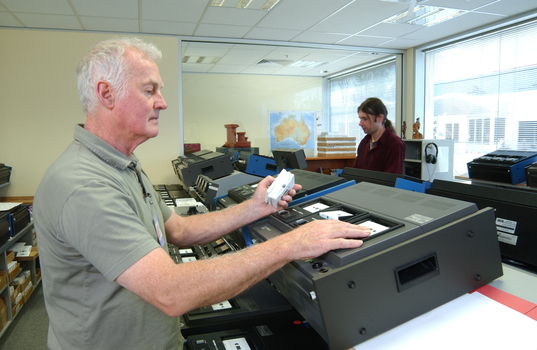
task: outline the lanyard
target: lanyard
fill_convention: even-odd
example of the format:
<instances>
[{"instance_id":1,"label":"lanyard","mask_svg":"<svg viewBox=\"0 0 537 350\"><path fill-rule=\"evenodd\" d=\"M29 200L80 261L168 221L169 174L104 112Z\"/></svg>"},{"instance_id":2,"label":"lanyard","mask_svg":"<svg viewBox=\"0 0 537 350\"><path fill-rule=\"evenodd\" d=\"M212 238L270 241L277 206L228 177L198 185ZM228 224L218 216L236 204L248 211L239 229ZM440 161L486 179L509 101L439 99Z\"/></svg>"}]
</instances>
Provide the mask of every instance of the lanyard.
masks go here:
<instances>
[{"instance_id":1,"label":"lanyard","mask_svg":"<svg viewBox=\"0 0 537 350\"><path fill-rule=\"evenodd\" d=\"M145 202L149 204L153 217L153 222L157 236L157 239L160 245L164 248L166 242L165 241L156 213L151 196L151 194L147 189L144 184L141 171L135 162L131 162L128 167L135 172L139 183L141 187Z\"/></svg>"}]
</instances>

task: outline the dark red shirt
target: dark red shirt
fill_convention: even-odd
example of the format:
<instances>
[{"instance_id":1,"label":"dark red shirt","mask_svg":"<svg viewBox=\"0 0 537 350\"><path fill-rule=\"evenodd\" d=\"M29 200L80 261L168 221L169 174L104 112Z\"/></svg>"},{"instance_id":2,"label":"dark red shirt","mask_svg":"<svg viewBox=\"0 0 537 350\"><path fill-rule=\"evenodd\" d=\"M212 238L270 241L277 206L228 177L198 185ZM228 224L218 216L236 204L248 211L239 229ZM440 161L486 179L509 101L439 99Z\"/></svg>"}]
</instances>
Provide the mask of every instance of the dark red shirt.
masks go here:
<instances>
[{"instance_id":1,"label":"dark red shirt","mask_svg":"<svg viewBox=\"0 0 537 350\"><path fill-rule=\"evenodd\" d=\"M386 129L375 145L373 149L370 148L371 135L366 135L361 141L357 150L357 155L353 167L362 169L386 172L400 174L404 174L404 162L406 145L401 138L388 129Z\"/></svg>"}]
</instances>

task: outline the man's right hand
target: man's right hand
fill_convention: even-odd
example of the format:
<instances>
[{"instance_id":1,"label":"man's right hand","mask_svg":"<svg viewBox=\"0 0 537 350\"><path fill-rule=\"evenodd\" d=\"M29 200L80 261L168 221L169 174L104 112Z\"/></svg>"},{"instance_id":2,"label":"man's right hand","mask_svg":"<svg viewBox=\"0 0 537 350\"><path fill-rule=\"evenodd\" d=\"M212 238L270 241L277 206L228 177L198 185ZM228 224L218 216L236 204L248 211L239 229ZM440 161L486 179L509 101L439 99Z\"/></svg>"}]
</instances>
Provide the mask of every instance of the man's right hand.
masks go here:
<instances>
[{"instance_id":1,"label":"man's right hand","mask_svg":"<svg viewBox=\"0 0 537 350\"><path fill-rule=\"evenodd\" d=\"M286 247L289 261L298 260L305 260L317 257L329 251L337 249L357 248L363 244L362 238L368 237L370 233L370 227L351 224L342 221L334 220L315 220L297 228L287 233L273 239L281 241L282 247Z\"/></svg>"}]
</instances>

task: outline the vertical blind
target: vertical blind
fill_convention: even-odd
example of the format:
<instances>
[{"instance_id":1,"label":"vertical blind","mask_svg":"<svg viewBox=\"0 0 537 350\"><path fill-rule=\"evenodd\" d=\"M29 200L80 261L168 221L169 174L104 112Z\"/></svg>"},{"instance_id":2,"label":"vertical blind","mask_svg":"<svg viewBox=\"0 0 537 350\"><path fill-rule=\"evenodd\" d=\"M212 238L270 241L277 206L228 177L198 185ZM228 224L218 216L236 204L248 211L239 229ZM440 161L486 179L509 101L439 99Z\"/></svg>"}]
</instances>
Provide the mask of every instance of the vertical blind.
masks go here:
<instances>
[{"instance_id":1,"label":"vertical blind","mask_svg":"<svg viewBox=\"0 0 537 350\"><path fill-rule=\"evenodd\" d=\"M453 139L455 143L455 160L454 175L463 175L467 173L466 163L482 155L500 149L537 151L537 44L537 20L526 23L519 24L477 37L425 51L425 126L424 137L434 139Z\"/></svg>"},{"instance_id":2,"label":"vertical blind","mask_svg":"<svg viewBox=\"0 0 537 350\"><path fill-rule=\"evenodd\" d=\"M395 118L396 104L396 65L395 59L387 62L370 67L358 70L343 76L334 77L329 80L330 92L330 127L329 131L357 137L357 140L361 140L365 134L359 126L359 122L357 114L357 107L365 100L370 97L376 97L381 99L387 107L388 113L388 118L396 128L396 116Z\"/></svg>"}]
</instances>

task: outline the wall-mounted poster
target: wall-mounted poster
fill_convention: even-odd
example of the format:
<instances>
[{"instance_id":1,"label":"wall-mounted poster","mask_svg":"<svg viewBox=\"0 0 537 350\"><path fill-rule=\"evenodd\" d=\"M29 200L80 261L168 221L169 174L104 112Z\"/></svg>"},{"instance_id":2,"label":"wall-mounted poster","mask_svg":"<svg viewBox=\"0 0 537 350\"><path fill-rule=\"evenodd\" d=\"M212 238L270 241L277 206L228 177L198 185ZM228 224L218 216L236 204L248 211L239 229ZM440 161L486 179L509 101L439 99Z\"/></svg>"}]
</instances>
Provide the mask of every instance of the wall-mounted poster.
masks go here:
<instances>
[{"instance_id":1,"label":"wall-mounted poster","mask_svg":"<svg viewBox=\"0 0 537 350\"><path fill-rule=\"evenodd\" d=\"M270 138L270 150L278 148L289 148L296 149L300 148L304 149L306 155L313 155L315 147L315 139L316 111L269 111Z\"/></svg>"}]
</instances>

